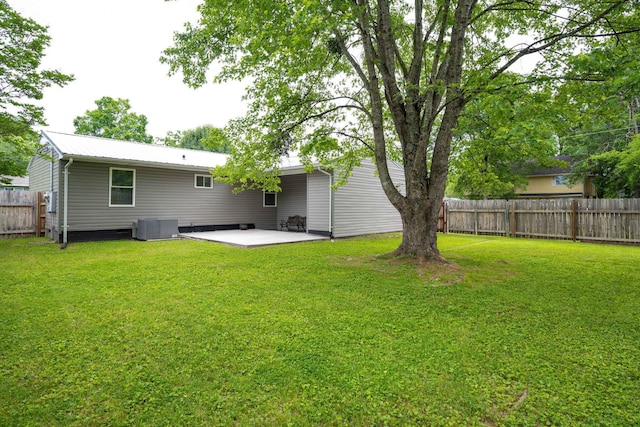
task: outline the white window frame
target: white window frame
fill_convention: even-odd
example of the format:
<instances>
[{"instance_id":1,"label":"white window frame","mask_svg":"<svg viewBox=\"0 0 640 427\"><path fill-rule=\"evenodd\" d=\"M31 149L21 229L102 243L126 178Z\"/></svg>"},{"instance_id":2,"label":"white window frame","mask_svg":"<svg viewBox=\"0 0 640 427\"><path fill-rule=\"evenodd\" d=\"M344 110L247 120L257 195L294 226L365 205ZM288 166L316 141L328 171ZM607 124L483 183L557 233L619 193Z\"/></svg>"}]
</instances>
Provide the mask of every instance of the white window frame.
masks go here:
<instances>
[{"instance_id":1,"label":"white window frame","mask_svg":"<svg viewBox=\"0 0 640 427\"><path fill-rule=\"evenodd\" d=\"M552 186L567 186L567 182L566 181L567 179L565 175L557 175L552 177Z\"/></svg>"},{"instance_id":2,"label":"white window frame","mask_svg":"<svg viewBox=\"0 0 640 427\"><path fill-rule=\"evenodd\" d=\"M212 189L213 187L213 176L209 174L210 175L200 174L195 174L194 177L194 188L199 189ZM201 186L198 185L198 178L201 178L200 177L205 179L205 180L209 179L209 185L205 185Z\"/></svg>"},{"instance_id":3,"label":"white window frame","mask_svg":"<svg viewBox=\"0 0 640 427\"><path fill-rule=\"evenodd\" d=\"M275 192L263 192L263 207L277 207L277 193ZM266 195L269 194L274 196L274 204L267 204L266 201Z\"/></svg>"},{"instance_id":4,"label":"white window frame","mask_svg":"<svg viewBox=\"0 0 640 427\"><path fill-rule=\"evenodd\" d=\"M109 167L109 192L108 197L109 203L109 207L135 207L136 185L136 171L135 169L115 167ZM133 184L131 187L119 186L116 188L132 188L132 203L124 205L122 204L113 204L111 196L113 185L113 170L128 171L133 172Z\"/></svg>"}]
</instances>

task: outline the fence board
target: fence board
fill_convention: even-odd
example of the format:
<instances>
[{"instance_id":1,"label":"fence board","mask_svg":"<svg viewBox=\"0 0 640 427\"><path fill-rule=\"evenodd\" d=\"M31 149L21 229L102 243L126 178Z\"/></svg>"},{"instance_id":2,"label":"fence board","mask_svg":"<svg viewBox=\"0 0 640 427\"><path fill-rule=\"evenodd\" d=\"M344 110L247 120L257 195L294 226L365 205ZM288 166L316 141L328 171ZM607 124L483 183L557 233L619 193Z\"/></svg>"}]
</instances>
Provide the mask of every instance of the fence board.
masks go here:
<instances>
[{"instance_id":1,"label":"fence board","mask_svg":"<svg viewBox=\"0 0 640 427\"><path fill-rule=\"evenodd\" d=\"M32 237L36 235L36 220L38 213L38 193L27 191L10 191L2 190L0 193L0 239L23 237Z\"/></svg>"},{"instance_id":2,"label":"fence board","mask_svg":"<svg viewBox=\"0 0 640 427\"><path fill-rule=\"evenodd\" d=\"M501 235L516 237L585 240L619 242L636 244L640 243L640 199L527 199L525 200L450 200L446 202L446 232L463 233Z\"/></svg>"}]
</instances>

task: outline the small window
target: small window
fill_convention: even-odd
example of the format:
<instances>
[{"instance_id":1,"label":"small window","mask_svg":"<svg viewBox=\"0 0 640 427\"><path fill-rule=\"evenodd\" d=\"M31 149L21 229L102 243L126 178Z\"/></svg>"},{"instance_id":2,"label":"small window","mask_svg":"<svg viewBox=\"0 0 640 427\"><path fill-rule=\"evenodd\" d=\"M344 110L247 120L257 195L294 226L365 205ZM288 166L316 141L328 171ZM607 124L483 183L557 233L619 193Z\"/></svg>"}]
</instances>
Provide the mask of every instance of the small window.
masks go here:
<instances>
[{"instance_id":1,"label":"small window","mask_svg":"<svg viewBox=\"0 0 640 427\"><path fill-rule=\"evenodd\" d=\"M109 207L135 207L135 170L131 169L110 168L110 192Z\"/></svg>"},{"instance_id":2,"label":"small window","mask_svg":"<svg viewBox=\"0 0 640 427\"><path fill-rule=\"evenodd\" d=\"M276 207L277 205L277 194L274 192L264 192L263 195L263 207Z\"/></svg>"},{"instance_id":3,"label":"small window","mask_svg":"<svg viewBox=\"0 0 640 427\"><path fill-rule=\"evenodd\" d=\"M195 188L213 188L213 177L210 175L195 175Z\"/></svg>"},{"instance_id":4,"label":"small window","mask_svg":"<svg viewBox=\"0 0 640 427\"><path fill-rule=\"evenodd\" d=\"M557 176L553 176L552 186L566 186L567 184L566 176L564 175L559 175Z\"/></svg>"}]
</instances>

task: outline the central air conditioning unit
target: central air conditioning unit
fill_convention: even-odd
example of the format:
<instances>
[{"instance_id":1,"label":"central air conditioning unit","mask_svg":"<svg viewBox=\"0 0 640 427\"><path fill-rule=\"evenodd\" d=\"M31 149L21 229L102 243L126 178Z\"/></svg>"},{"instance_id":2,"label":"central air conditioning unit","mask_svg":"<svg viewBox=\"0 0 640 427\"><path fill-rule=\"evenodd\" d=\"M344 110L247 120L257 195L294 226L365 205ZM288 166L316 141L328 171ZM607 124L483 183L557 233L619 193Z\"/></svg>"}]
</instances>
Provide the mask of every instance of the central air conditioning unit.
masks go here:
<instances>
[{"instance_id":1,"label":"central air conditioning unit","mask_svg":"<svg viewBox=\"0 0 640 427\"><path fill-rule=\"evenodd\" d=\"M136 238L139 240L144 240L167 239L177 236L178 232L178 219L166 219L146 218L142 218L138 219L137 232Z\"/></svg>"}]
</instances>

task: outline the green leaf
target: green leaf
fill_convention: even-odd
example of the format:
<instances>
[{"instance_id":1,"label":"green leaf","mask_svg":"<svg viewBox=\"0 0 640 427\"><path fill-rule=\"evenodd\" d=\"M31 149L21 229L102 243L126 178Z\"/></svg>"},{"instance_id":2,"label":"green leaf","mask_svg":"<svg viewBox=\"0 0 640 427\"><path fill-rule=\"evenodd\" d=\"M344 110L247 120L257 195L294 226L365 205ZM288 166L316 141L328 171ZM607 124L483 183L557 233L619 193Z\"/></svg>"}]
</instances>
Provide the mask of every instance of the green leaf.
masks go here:
<instances>
[{"instance_id":1,"label":"green leaf","mask_svg":"<svg viewBox=\"0 0 640 427\"><path fill-rule=\"evenodd\" d=\"M35 148L36 133L32 130L35 125L46 125L43 107L34 105L34 101L42 99L44 89L53 85L63 86L74 80L73 76L64 74L55 70L40 70L40 63L50 42L50 37L47 33L47 29L31 19L22 17L10 7L6 0L0 0L0 174L9 175L25 175L26 165Z\"/></svg>"},{"instance_id":2,"label":"green leaf","mask_svg":"<svg viewBox=\"0 0 640 427\"><path fill-rule=\"evenodd\" d=\"M116 99L106 96L95 102L98 108L94 110L87 110L84 116L78 116L74 120L75 133L85 135L122 140L149 143L153 143L153 137L145 132L148 121L145 115L137 114L129 111L131 107L129 101L125 99Z\"/></svg>"}]
</instances>

